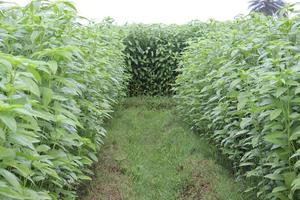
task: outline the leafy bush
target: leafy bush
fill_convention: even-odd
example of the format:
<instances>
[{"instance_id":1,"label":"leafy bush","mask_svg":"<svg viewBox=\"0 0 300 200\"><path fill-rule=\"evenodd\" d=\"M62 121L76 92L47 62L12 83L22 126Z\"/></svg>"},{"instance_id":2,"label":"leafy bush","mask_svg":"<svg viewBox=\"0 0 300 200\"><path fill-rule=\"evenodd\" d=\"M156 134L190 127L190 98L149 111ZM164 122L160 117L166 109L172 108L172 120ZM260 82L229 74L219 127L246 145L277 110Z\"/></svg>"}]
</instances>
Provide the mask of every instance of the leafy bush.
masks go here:
<instances>
[{"instance_id":1,"label":"leafy bush","mask_svg":"<svg viewBox=\"0 0 300 200\"><path fill-rule=\"evenodd\" d=\"M300 91L300 56L299 51L300 15L290 19L286 18L274 19L263 16L254 15L248 17L236 19L234 22L222 23L211 22L210 26L213 31L209 32L197 42L191 45L183 56L183 67L176 81L176 86L178 109L188 122L205 137L211 139L220 150L232 160L237 173L256 183L253 188L249 188L248 191L254 190L258 193L256 199L289 200L300 200L300 176L299 172L300 160L300 113L299 99Z\"/></svg>"},{"instance_id":2,"label":"leafy bush","mask_svg":"<svg viewBox=\"0 0 300 200\"><path fill-rule=\"evenodd\" d=\"M179 66L180 61L179 60L181 53L187 45L187 41L202 34L204 24L195 22L185 25L159 25L161 24L145 25L141 24L131 25L124 27L126 34L126 38L124 39L126 60L128 72L132 77L129 83L129 93L131 96L140 95L156 95L163 96L172 94L172 86L175 82L176 77L178 73L176 70Z\"/></svg>"},{"instance_id":3,"label":"leafy bush","mask_svg":"<svg viewBox=\"0 0 300 200\"><path fill-rule=\"evenodd\" d=\"M97 158L95 154L102 141L102 136L106 134L103 125L103 120L108 117L112 109L112 105L123 93L125 76L123 72L124 68L122 36L108 21L98 24L88 22L78 23L84 19L78 17L75 7L70 2L60 1L53 3L42 1L34 1L23 8L2 6L0 14L0 150L0 199L33 199L37 200L48 199L74 199L76 195L74 189L81 181L90 179L91 172L88 168Z\"/></svg>"}]
</instances>

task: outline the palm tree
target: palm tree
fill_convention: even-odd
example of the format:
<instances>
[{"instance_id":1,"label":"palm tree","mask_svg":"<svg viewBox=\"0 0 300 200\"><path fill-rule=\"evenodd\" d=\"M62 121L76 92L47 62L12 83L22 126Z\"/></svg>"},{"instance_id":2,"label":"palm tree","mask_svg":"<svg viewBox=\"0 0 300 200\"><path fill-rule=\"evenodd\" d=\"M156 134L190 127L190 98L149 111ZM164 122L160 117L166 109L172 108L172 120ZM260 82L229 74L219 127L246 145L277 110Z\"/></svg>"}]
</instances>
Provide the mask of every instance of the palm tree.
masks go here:
<instances>
[{"instance_id":1,"label":"palm tree","mask_svg":"<svg viewBox=\"0 0 300 200\"><path fill-rule=\"evenodd\" d=\"M251 0L250 2L249 9L254 12L260 12L266 15L272 15L270 16L277 15L278 15L278 11L286 5L286 3L282 0Z\"/></svg>"}]
</instances>

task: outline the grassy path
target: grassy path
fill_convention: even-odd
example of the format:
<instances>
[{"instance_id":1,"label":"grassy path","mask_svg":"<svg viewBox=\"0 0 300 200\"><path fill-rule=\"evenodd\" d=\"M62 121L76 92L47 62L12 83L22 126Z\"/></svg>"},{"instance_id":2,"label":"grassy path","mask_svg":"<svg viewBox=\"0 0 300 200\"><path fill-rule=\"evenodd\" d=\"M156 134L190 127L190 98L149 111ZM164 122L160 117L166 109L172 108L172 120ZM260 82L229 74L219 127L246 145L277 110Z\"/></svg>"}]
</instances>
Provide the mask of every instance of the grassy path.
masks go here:
<instances>
[{"instance_id":1,"label":"grassy path","mask_svg":"<svg viewBox=\"0 0 300 200\"><path fill-rule=\"evenodd\" d=\"M240 186L231 179L228 172L218 165L211 159L213 154L208 145L181 123L168 100L160 99L149 99L133 98L126 101L124 105L114 114L114 118L107 126L108 134L101 152L100 153L99 163L95 166L95 175L94 179L89 187L86 195L79 199L92 200L174 200L176 199L181 200L239 200L243 199L240 195Z\"/></svg>"}]
</instances>

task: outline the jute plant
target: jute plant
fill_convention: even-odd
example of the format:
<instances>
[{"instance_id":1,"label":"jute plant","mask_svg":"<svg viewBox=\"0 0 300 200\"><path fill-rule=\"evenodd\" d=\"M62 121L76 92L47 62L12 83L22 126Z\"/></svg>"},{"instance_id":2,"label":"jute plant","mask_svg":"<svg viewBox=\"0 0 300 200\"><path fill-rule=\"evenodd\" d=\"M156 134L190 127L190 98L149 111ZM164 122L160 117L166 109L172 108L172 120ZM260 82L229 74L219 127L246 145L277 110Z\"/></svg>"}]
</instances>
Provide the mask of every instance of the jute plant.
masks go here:
<instances>
[{"instance_id":1,"label":"jute plant","mask_svg":"<svg viewBox=\"0 0 300 200\"><path fill-rule=\"evenodd\" d=\"M97 24L91 22L79 23L83 19L78 17L76 9L71 3L64 1L53 2L41 0L33 1L24 8L3 5L0 14L0 150L0 199L41 199L74 199L76 195L75 189L78 184L85 180L89 180L92 173L89 168L93 162L97 160L96 152L102 141L102 136L106 134L103 125L103 120L108 117L112 109L112 104L123 94L124 72L122 52L124 48L122 42L121 33L108 22Z\"/></svg>"}]
</instances>

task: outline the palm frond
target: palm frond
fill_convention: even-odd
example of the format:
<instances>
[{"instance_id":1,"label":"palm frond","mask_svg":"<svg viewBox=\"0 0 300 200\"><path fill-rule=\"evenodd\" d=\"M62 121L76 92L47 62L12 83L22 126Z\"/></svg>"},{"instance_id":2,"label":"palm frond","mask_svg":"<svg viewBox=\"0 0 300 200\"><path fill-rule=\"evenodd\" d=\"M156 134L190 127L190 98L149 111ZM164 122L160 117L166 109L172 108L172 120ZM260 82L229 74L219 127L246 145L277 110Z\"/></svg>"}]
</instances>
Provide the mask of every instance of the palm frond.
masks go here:
<instances>
[{"instance_id":1,"label":"palm frond","mask_svg":"<svg viewBox=\"0 0 300 200\"><path fill-rule=\"evenodd\" d=\"M277 15L278 11L282 9L286 4L284 1L280 0L252 0L250 1L249 2L249 9L253 12L258 12L262 13L266 15Z\"/></svg>"}]
</instances>

